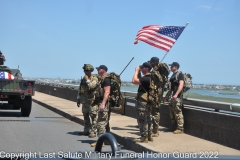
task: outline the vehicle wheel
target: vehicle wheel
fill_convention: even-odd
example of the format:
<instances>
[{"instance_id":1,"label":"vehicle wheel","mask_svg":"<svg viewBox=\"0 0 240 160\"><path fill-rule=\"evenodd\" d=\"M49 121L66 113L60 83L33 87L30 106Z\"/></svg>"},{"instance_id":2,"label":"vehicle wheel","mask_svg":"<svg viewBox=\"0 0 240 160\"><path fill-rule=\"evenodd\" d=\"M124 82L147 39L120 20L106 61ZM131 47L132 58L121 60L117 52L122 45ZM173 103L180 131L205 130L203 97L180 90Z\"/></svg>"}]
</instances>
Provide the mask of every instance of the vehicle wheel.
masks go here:
<instances>
[{"instance_id":1,"label":"vehicle wheel","mask_svg":"<svg viewBox=\"0 0 240 160\"><path fill-rule=\"evenodd\" d=\"M25 96L24 100L22 100L21 111L22 116L26 117L30 117L29 116L31 112L32 102L32 97L30 96Z\"/></svg>"}]
</instances>

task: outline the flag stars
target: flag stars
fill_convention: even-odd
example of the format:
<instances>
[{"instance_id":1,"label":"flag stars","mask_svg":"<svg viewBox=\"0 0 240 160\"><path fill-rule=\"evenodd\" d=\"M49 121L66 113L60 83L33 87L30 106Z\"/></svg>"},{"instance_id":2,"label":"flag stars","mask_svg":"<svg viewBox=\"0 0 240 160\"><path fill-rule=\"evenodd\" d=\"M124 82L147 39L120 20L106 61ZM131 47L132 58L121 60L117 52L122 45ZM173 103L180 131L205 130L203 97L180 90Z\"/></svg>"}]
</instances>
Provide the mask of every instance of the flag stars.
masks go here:
<instances>
[{"instance_id":1,"label":"flag stars","mask_svg":"<svg viewBox=\"0 0 240 160\"><path fill-rule=\"evenodd\" d=\"M163 35L170 37L176 40L177 40L177 39L180 35L184 29L186 27L181 27L169 26L165 26L161 28L160 28L158 32Z\"/></svg>"}]
</instances>

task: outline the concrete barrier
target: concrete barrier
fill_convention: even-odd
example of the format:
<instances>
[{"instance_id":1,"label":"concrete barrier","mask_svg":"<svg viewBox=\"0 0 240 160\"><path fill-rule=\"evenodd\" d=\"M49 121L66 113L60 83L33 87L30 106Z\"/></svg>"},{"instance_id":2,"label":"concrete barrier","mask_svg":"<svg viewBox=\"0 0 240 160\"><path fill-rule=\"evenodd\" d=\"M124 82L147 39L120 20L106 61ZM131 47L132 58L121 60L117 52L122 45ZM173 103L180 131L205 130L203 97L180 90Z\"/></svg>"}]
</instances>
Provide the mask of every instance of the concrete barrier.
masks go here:
<instances>
[{"instance_id":1,"label":"concrete barrier","mask_svg":"<svg viewBox=\"0 0 240 160\"><path fill-rule=\"evenodd\" d=\"M208 108L216 106L216 105L199 100L195 102L193 100L187 101L185 99L184 104L183 112L184 118L184 132L187 134L211 141L230 147L237 149L240 149L240 115L235 115L212 111L196 108L196 104L201 105L200 107L204 107L205 104ZM76 102L77 90L75 89L64 88L46 85L36 84L36 91ZM135 107L136 103L133 97L129 97L135 94L126 93L124 109L122 113L126 116L136 118L137 112ZM171 127L168 106L163 104L160 108L160 125L169 128ZM229 106L234 108L235 110L239 110L239 104L233 104ZM220 107L228 106L229 104L219 103Z\"/></svg>"}]
</instances>

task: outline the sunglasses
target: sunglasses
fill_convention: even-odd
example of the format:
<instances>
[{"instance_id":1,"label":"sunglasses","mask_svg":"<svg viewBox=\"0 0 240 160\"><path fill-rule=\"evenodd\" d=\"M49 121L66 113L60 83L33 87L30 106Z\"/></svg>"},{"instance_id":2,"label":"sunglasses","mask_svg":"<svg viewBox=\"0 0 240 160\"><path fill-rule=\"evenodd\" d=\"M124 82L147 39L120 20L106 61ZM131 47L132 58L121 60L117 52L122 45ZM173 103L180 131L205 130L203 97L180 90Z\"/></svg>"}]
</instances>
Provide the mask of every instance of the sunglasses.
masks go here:
<instances>
[{"instance_id":1,"label":"sunglasses","mask_svg":"<svg viewBox=\"0 0 240 160\"><path fill-rule=\"evenodd\" d=\"M91 70L89 70L84 70L84 72L87 72Z\"/></svg>"}]
</instances>

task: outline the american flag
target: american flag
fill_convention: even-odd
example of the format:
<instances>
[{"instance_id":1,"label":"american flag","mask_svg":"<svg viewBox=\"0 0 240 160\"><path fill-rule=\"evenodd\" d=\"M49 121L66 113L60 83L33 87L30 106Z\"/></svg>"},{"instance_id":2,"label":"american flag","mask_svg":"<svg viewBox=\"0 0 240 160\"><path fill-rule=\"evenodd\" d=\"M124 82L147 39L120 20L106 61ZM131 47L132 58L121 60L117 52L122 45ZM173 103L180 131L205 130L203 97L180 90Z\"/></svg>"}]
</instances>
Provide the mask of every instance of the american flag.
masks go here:
<instances>
[{"instance_id":1,"label":"american flag","mask_svg":"<svg viewBox=\"0 0 240 160\"><path fill-rule=\"evenodd\" d=\"M153 46L166 51L167 53L171 49L173 45L177 40L185 28L185 26L166 26L152 25L148 25L150 26L145 26L140 30L138 31L134 44L138 44L138 40L140 40L149 44Z\"/></svg>"},{"instance_id":2,"label":"american flag","mask_svg":"<svg viewBox=\"0 0 240 160\"><path fill-rule=\"evenodd\" d=\"M14 79L14 76L11 74L7 72L0 72L0 79Z\"/></svg>"}]
</instances>

